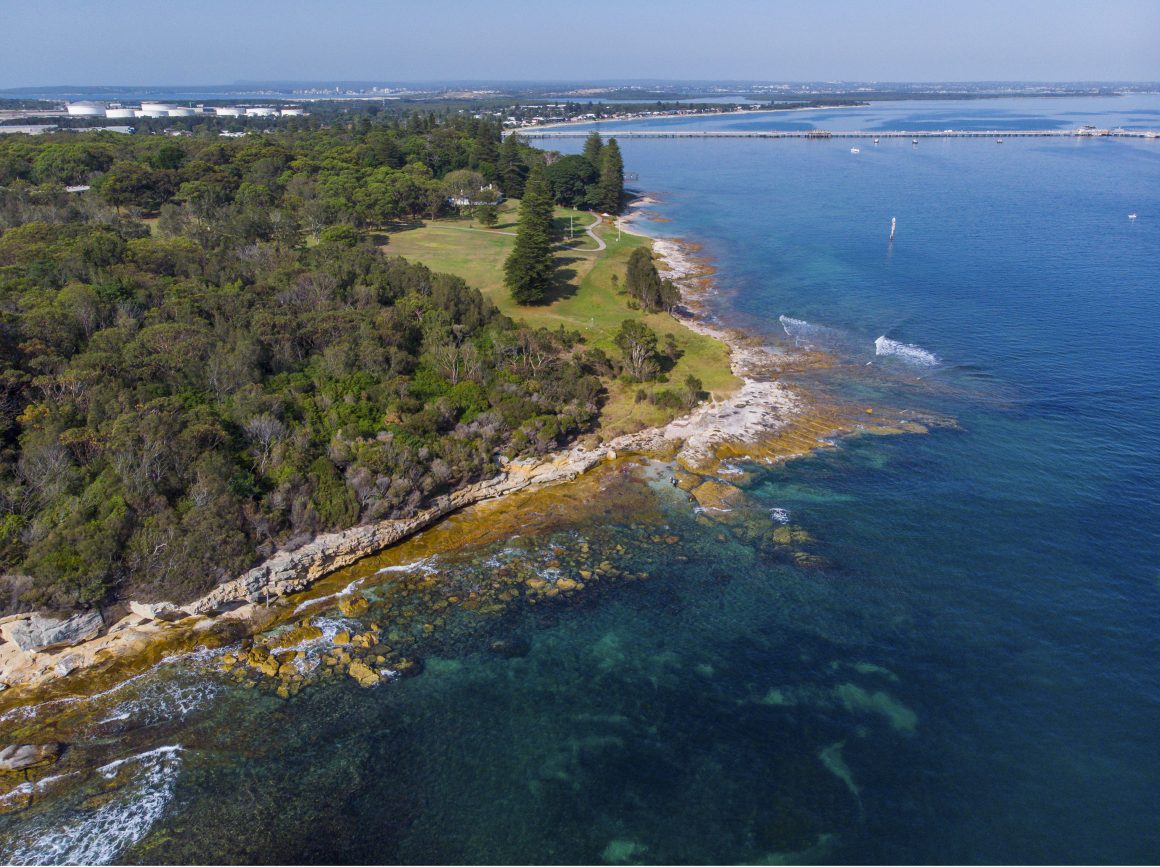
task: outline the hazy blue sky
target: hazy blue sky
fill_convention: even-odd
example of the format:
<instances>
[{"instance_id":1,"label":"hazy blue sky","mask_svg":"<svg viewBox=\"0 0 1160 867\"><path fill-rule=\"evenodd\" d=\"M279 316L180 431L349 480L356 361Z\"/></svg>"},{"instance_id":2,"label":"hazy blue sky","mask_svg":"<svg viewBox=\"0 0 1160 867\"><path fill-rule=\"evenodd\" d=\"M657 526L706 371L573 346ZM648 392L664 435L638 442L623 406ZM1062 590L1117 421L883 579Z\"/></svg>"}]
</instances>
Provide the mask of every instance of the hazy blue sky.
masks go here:
<instances>
[{"instance_id":1,"label":"hazy blue sky","mask_svg":"<svg viewBox=\"0 0 1160 867\"><path fill-rule=\"evenodd\" d=\"M376 0L0 0L0 87L64 84L207 84L249 80L341 80L707 78L797 80L1160 79L1160 0L965 0L958 2L907 0L609 0Z\"/></svg>"}]
</instances>

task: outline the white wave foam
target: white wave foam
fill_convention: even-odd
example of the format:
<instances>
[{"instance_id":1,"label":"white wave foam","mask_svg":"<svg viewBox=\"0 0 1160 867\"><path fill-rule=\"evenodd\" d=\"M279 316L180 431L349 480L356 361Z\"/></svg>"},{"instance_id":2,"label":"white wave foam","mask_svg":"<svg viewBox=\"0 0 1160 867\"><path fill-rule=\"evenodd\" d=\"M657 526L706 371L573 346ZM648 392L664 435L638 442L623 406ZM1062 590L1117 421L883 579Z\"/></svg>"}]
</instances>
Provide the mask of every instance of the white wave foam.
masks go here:
<instances>
[{"instance_id":1,"label":"white wave foam","mask_svg":"<svg viewBox=\"0 0 1160 867\"><path fill-rule=\"evenodd\" d=\"M76 775L80 772L73 771L46 777L34 782L24 782L18 785L0 797L0 807L14 807L27 797L42 794L56 782Z\"/></svg>"},{"instance_id":2,"label":"white wave foam","mask_svg":"<svg viewBox=\"0 0 1160 867\"><path fill-rule=\"evenodd\" d=\"M779 320L785 333L796 342L807 347L811 346L810 340L834 341L840 334L836 329L787 316L781 315Z\"/></svg>"},{"instance_id":3,"label":"white wave foam","mask_svg":"<svg viewBox=\"0 0 1160 867\"><path fill-rule=\"evenodd\" d=\"M774 507L770 511L771 518L775 521L781 524L788 524L791 518L791 514L787 509Z\"/></svg>"},{"instance_id":4,"label":"white wave foam","mask_svg":"<svg viewBox=\"0 0 1160 867\"><path fill-rule=\"evenodd\" d=\"M181 763L181 745L170 745L113 761L97 769L97 774L109 781L124 777L124 784L113 790L111 797L94 810L71 811L66 817L47 815L10 838L0 854L0 861L18 865L50 864L109 864L126 849L140 841L161 816L172 799Z\"/></svg>"},{"instance_id":5,"label":"white wave foam","mask_svg":"<svg viewBox=\"0 0 1160 867\"><path fill-rule=\"evenodd\" d=\"M297 606L294 613L297 614L314 605L345 596L350 595L365 581L367 576L364 576L349 583L342 589L331 594L306 600ZM385 569L379 571L389 571Z\"/></svg>"},{"instance_id":6,"label":"white wave foam","mask_svg":"<svg viewBox=\"0 0 1160 867\"><path fill-rule=\"evenodd\" d=\"M434 557L428 557L409 563L385 567L379 570L377 574L396 572L406 572L418 570L428 573L437 571L434 565Z\"/></svg>"},{"instance_id":7,"label":"white wave foam","mask_svg":"<svg viewBox=\"0 0 1160 867\"><path fill-rule=\"evenodd\" d=\"M161 722L184 718L201 707L221 691L219 684L211 680L198 679L187 682L169 681L159 681L145 685L139 695L122 701L113 708L110 715L98 721L97 725L113 723L125 720L131 720L142 725L150 725Z\"/></svg>"},{"instance_id":8,"label":"white wave foam","mask_svg":"<svg viewBox=\"0 0 1160 867\"><path fill-rule=\"evenodd\" d=\"M279 654L287 652L301 652L303 656L293 661L298 671L303 674L313 671L321 662L322 655L332 647L335 636L342 631L350 631L353 627L358 628L357 621L336 617L315 618L312 624L322 630L322 635L316 638L302 641L295 645L277 648L275 652Z\"/></svg>"},{"instance_id":9,"label":"white wave foam","mask_svg":"<svg viewBox=\"0 0 1160 867\"><path fill-rule=\"evenodd\" d=\"M63 707L83 702L89 705L97 704L118 694L132 687L149 687L148 679L157 675L160 669L181 662L198 664L212 662L223 650L200 648L194 650L165 657L160 660L151 668L117 683L105 690L91 695L75 695L49 700L38 704L22 706L12 709L0 715L0 722L16 719L31 719L44 709ZM183 704L182 717L192 708Z\"/></svg>"},{"instance_id":10,"label":"white wave foam","mask_svg":"<svg viewBox=\"0 0 1160 867\"><path fill-rule=\"evenodd\" d=\"M939 363L938 356L918 346L893 340L884 336L879 336L875 341L875 355L880 356L887 356L894 357L909 363L925 367L933 367Z\"/></svg>"}]
</instances>

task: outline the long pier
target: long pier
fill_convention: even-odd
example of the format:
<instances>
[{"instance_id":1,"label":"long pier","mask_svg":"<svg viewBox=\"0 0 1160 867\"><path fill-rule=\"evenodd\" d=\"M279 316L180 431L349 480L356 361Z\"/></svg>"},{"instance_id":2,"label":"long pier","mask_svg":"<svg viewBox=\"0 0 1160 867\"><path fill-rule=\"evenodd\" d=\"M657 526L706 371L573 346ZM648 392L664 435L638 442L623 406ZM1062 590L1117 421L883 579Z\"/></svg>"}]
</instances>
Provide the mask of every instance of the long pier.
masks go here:
<instances>
[{"instance_id":1,"label":"long pier","mask_svg":"<svg viewBox=\"0 0 1160 867\"><path fill-rule=\"evenodd\" d=\"M1141 131L1093 129L1067 129L1063 130L978 130L860 131L792 130L743 131L737 130L710 131L700 130L681 131L615 130L599 130L604 136L613 136L619 139L644 138L748 138L828 140L834 138L857 139L989 138L1000 139L1023 137L1086 138L1131 138L1160 139L1160 131ZM592 130L519 129L511 131L526 139L571 138L588 136Z\"/></svg>"}]
</instances>

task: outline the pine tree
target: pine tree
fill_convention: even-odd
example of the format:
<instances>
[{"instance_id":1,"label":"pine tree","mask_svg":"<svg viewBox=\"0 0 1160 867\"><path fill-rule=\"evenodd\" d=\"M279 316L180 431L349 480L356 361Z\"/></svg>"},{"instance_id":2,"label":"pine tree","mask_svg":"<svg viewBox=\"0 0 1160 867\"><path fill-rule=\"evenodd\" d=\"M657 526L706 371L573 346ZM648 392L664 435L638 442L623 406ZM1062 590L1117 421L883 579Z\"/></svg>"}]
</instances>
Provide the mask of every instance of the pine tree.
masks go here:
<instances>
[{"instance_id":1,"label":"pine tree","mask_svg":"<svg viewBox=\"0 0 1160 867\"><path fill-rule=\"evenodd\" d=\"M513 132L505 138L500 149L498 172L501 189L505 196L512 198L523 198L525 183L528 175L528 167L520 150L520 141L517 135Z\"/></svg>"},{"instance_id":2,"label":"pine tree","mask_svg":"<svg viewBox=\"0 0 1160 867\"><path fill-rule=\"evenodd\" d=\"M500 154L498 130L489 121L481 120L477 129L474 156L475 167L482 173L489 182L497 181L497 166Z\"/></svg>"},{"instance_id":3,"label":"pine tree","mask_svg":"<svg viewBox=\"0 0 1160 867\"><path fill-rule=\"evenodd\" d=\"M601 156L603 148L603 142L599 132L593 130L586 139L583 150L583 155L592 165L595 171L599 171L601 164Z\"/></svg>"},{"instance_id":4,"label":"pine tree","mask_svg":"<svg viewBox=\"0 0 1160 867\"><path fill-rule=\"evenodd\" d=\"M601 163L601 172L599 184L599 206L608 213L619 214L621 210L623 197L623 162L619 148L615 138L611 138L602 150Z\"/></svg>"},{"instance_id":5,"label":"pine tree","mask_svg":"<svg viewBox=\"0 0 1160 867\"><path fill-rule=\"evenodd\" d=\"M538 162L531 170L524 189L514 248L504 264L505 282L515 303L530 304L542 300L551 284L554 266L551 243L553 205L546 178L545 167Z\"/></svg>"}]
</instances>

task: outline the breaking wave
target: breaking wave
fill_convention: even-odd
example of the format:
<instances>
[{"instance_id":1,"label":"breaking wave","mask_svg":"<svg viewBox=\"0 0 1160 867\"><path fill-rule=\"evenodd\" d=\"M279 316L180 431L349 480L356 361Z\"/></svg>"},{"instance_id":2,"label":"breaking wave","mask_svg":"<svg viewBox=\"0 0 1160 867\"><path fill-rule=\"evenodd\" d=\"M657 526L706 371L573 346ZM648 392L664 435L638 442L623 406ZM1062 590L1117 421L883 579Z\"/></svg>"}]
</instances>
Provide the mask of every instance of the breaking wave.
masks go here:
<instances>
[{"instance_id":1,"label":"breaking wave","mask_svg":"<svg viewBox=\"0 0 1160 867\"><path fill-rule=\"evenodd\" d=\"M906 362L923 367L933 367L939 363L938 356L918 346L893 340L884 336L880 336L875 341L875 355L894 357Z\"/></svg>"},{"instance_id":2,"label":"breaking wave","mask_svg":"<svg viewBox=\"0 0 1160 867\"><path fill-rule=\"evenodd\" d=\"M169 745L114 761L97 769L94 778L101 783L95 797L103 798L95 809L70 810L64 815L45 815L6 841L0 851L0 862L21 865L48 864L109 864L126 849L142 840L162 814L172 799L181 763L181 745ZM108 795L105 788L111 784L115 786Z\"/></svg>"},{"instance_id":3,"label":"breaking wave","mask_svg":"<svg viewBox=\"0 0 1160 867\"><path fill-rule=\"evenodd\" d=\"M812 346L812 341L819 340L827 342L833 342L841 335L838 331L827 326L819 325L803 320L781 315L779 320L786 335L800 345L807 347Z\"/></svg>"},{"instance_id":4,"label":"breaking wave","mask_svg":"<svg viewBox=\"0 0 1160 867\"><path fill-rule=\"evenodd\" d=\"M384 567L378 570L377 574L396 572L407 572L419 570L429 574L438 571L434 565L435 557L427 557L412 562L398 565Z\"/></svg>"},{"instance_id":5,"label":"breaking wave","mask_svg":"<svg viewBox=\"0 0 1160 867\"><path fill-rule=\"evenodd\" d=\"M297 606L294 612L296 614L300 613L307 609L319 604L345 596L350 595L366 580L366 576L353 580L342 589L334 593L309 599L304 601Z\"/></svg>"},{"instance_id":6,"label":"breaking wave","mask_svg":"<svg viewBox=\"0 0 1160 867\"><path fill-rule=\"evenodd\" d=\"M73 706L91 708L104 702L113 702L112 715L101 720L97 724L129 718L144 708L150 712L141 722L150 723L173 717L175 713L183 718L217 692L218 686L204 677L208 668L223 649L198 649L165 657L147 670L119 682L107 689L90 695L70 695L32 705L16 707L0 715L0 722L21 719L31 719L50 708L59 713ZM175 677L165 680L159 679L166 670L177 663L183 664L188 670L179 670ZM184 675L192 675L192 679L184 680Z\"/></svg>"}]
</instances>

